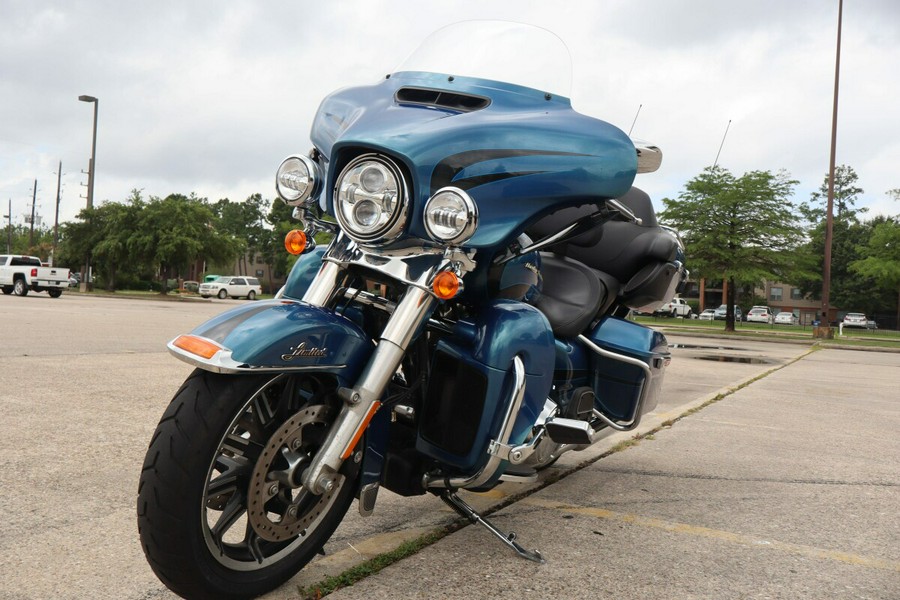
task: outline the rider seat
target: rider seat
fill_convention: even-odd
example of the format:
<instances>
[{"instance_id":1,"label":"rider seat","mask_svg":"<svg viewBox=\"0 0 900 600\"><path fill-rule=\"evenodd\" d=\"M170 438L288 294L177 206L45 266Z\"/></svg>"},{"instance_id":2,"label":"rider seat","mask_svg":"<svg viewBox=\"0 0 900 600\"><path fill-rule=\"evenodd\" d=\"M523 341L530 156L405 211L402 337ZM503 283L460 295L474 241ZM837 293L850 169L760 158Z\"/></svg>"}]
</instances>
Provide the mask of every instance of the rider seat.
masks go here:
<instances>
[{"instance_id":1,"label":"rider seat","mask_svg":"<svg viewBox=\"0 0 900 600\"><path fill-rule=\"evenodd\" d=\"M649 196L637 187L632 189L618 200L642 219L642 224L620 221L608 221L576 237L551 247L552 253L542 253L541 272L544 280L541 298L536 304L547 317L556 334L564 337L580 334L596 315L603 313L615 302L640 310L650 310L673 294L678 281L679 269L675 262L678 249L676 237L658 225ZM573 222L598 210L598 204L588 204L557 211L539 220L527 232L532 239L540 239L559 231Z\"/></svg>"}]
</instances>

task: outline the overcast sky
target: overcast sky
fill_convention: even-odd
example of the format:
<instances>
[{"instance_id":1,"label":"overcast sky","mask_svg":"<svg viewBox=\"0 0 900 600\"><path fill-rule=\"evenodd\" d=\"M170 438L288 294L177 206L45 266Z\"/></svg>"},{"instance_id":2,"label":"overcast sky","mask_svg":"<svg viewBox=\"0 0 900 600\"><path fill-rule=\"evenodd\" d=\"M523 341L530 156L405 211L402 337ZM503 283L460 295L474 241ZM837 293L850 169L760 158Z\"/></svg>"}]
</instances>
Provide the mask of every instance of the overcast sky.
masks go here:
<instances>
[{"instance_id":1,"label":"overcast sky","mask_svg":"<svg viewBox=\"0 0 900 600\"><path fill-rule=\"evenodd\" d=\"M585 0L556 2L509 0L288 2L169 1L0 0L0 203L4 215L11 198L14 223L30 212L33 180L38 179L37 213L53 226L58 162L63 168L60 221L71 220L85 204L88 161L91 149L92 105L77 101L80 94L99 97L95 203L124 200L135 187L147 197L179 193L241 201L254 192L273 199L274 170L287 154L309 150L309 127L321 97L338 87L375 82L399 64L429 32L468 18L513 20L545 26L567 42L574 61L575 108L628 131L641 105L633 136L659 144L666 156L658 173L638 176L637 183L655 198L678 195L685 182L714 162L727 125L732 120L718 163L738 175L751 170L786 170L800 182L795 199L804 201L821 183L828 169L834 79L837 0ZM899 214L900 206L884 193L900 186L900 0L846 0L844 10L837 162L853 166L865 191L862 203L875 213Z\"/></svg>"}]
</instances>

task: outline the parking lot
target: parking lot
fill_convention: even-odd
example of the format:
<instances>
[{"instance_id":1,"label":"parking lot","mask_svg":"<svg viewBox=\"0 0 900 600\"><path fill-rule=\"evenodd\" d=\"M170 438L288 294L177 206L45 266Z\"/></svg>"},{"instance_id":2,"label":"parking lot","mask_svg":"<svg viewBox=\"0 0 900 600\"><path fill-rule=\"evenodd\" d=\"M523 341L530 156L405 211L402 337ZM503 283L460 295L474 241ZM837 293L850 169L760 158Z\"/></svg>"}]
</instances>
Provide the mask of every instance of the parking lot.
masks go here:
<instances>
[{"instance_id":1,"label":"parking lot","mask_svg":"<svg viewBox=\"0 0 900 600\"><path fill-rule=\"evenodd\" d=\"M334 598L429 597L712 598L760 597L807 598L900 598L900 399L900 354L834 350L811 352L807 345L669 336L675 346L660 405L641 428L663 427L650 438L576 471L574 467L632 436L618 433L587 453L568 453L548 474L561 480L507 506L493 517L501 528L517 530L523 545L540 549L549 562L539 566L516 558L484 531L470 526L376 575L335 594ZM2 343L0 446L0 598L172 598L151 572L138 545L134 504L144 450L164 407L191 369L165 352L165 342L240 301L181 302L32 294L26 297L0 296ZM319 561L268 598L297 598L300 587L455 519L442 503L431 497L404 499L382 492L374 516L362 520L353 509ZM471 503L484 509L522 491L520 486L506 484L491 493L470 496ZM669 426L665 424L719 396L720 400Z\"/></svg>"}]
</instances>

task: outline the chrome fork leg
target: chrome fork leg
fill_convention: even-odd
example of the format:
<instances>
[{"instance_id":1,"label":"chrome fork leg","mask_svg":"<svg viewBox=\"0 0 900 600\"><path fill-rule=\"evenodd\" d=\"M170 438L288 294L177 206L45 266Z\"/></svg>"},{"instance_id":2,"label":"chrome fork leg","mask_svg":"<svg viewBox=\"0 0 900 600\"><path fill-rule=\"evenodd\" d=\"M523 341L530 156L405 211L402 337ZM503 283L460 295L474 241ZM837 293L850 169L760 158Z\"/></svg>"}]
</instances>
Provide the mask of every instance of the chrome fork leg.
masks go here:
<instances>
[{"instance_id":1,"label":"chrome fork leg","mask_svg":"<svg viewBox=\"0 0 900 600\"><path fill-rule=\"evenodd\" d=\"M408 346L420 328L433 312L436 300L429 292L410 286L390 318L366 367L353 388L340 391L345 403L326 440L302 476L302 484L318 496L335 486L335 477L343 462L352 455L361 435L380 406L380 400L384 390L399 366Z\"/></svg>"},{"instance_id":2,"label":"chrome fork leg","mask_svg":"<svg viewBox=\"0 0 900 600\"><path fill-rule=\"evenodd\" d=\"M456 512L473 523L482 525L490 532L508 546L521 557L542 564L546 562L538 550L529 551L524 549L521 545L516 542L516 534L512 532L505 534L497 528L489 521L480 515L456 494L448 491L440 495L441 499Z\"/></svg>"}]
</instances>

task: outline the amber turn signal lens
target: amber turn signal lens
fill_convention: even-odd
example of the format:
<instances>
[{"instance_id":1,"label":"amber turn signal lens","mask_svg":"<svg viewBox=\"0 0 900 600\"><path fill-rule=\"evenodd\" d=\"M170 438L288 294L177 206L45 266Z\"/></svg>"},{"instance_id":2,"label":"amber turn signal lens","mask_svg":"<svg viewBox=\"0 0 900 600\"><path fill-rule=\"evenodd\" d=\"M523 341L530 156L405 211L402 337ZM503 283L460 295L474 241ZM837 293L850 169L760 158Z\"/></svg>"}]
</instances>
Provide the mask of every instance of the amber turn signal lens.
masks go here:
<instances>
[{"instance_id":1,"label":"amber turn signal lens","mask_svg":"<svg viewBox=\"0 0 900 600\"><path fill-rule=\"evenodd\" d=\"M306 234L300 230L292 230L285 236L285 248L290 254L297 255L301 254L305 249L307 242Z\"/></svg>"},{"instance_id":2,"label":"amber turn signal lens","mask_svg":"<svg viewBox=\"0 0 900 600\"><path fill-rule=\"evenodd\" d=\"M209 359L224 348L206 339L191 335L180 335L173 343L174 346L203 358Z\"/></svg>"},{"instance_id":3,"label":"amber turn signal lens","mask_svg":"<svg viewBox=\"0 0 900 600\"><path fill-rule=\"evenodd\" d=\"M445 271L438 274L433 281L432 288L435 295L442 300L447 300L456 296L460 288L460 281L457 275L451 271Z\"/></svg>"}]
</instances>

